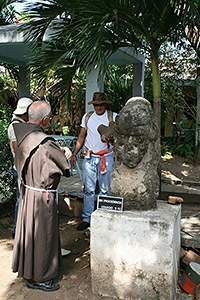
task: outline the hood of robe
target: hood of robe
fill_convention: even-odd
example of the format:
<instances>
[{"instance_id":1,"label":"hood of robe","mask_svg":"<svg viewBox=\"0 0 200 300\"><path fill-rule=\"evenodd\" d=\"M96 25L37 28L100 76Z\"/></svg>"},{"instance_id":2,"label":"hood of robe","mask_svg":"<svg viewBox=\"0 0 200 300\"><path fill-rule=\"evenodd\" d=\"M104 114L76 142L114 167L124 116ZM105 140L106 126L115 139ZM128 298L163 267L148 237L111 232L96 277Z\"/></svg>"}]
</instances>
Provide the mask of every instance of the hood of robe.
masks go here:
<instances>
[{"instance_id":1,"label":"hood of robe","mask_svg":"<svg viewBox=\"0 0 200 300\"><path fill-rule=\"evenodd\" d=\"M28 123L15 123L17 124L13 124L14 129L16 137L18 147L23 141L30 133L35 132L43 132L44 134L44 131L42 127L36 124Z\"/></svg>"},{"instance_id":2,"label":"hood of robe","mask_svg":"<svg viewBox=\"0 0 200 300\"><path fill-rule=\"evenodd\" d=\"M17 146L15 158L15 165L19 176L21 176L21 173L24 166L27 158L30 157L35 148L37 148L40 143L50 139L55 140L50 136L46 134L45 135L43 128L36 124L28 123L15 123L17 124L13 124L13 126L15 133L17 142Z\"/></svg>"}]
</instances>

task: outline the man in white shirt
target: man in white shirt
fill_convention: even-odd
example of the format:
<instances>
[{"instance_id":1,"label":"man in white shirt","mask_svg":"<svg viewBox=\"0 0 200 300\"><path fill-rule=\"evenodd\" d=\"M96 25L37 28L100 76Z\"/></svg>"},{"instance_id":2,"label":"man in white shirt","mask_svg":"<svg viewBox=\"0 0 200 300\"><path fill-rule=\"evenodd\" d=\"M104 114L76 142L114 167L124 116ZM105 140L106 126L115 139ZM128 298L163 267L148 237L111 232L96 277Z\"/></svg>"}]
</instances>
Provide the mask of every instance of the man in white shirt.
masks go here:
<instances>
[{"instance_id":1,"label":"man in white shirt","mask_svg":"<svg viewBox=\"0 0 200 300\"><path fill-rule=\"evenodd\" d=\"M89 119L87 119L88 114L85 114L82 119L80 133L77 140L75 149L71 158L72 165L75 165L76 160L76 156L79 151L85 143L86 153L83 162L82 170L83 174L83 180L85 189L84 192L84 205L82 213L82 222L78 225L77 230L83 230L87 229L90 225L90 219L91 215L94 210L94 201L96 185L98 181L99 194L104 195L109 195L110 189L110 176L113 168L114 162L113 145L107 140L102 140L101 136L98 131L98 127L103 124L103 125L108 126L110 121L109 118L109 112L106 108L107 103L108 105L112 101L107 100L105 94L99 92L95 92L93 96L93 100L87 103L89 104L93 104L94 108L94 113L89 113L90 115ZM112 113L112 121L116 121L115 120L117 113Z\"/></svg>"},{"instance_id":2,"label":"man in white shirt","mask_svg":"<svg viewBox=\"0 0 200 300\"><path fill-rule=\"evenodd\" d=\"M19 99L15 110L13 113L12 120L8 128L8 137L10 141L10 145L11 151L13 155L13 159L15 158L16 146L17 148L16 138L13 126L14 123L24 123L28 121L28 113L27 115L28 108L31 104L33 102L31 99L24 97L20 99ZM15 235L16 225L18 211L19 199L19 195L18 186L16 189L16 200L14 216L14 223L12 231L12 236L14 239ZM16 179L16 184L17 182L18 175L15 167L13 164L13 171L12 169L13 174Z\"/></svg>"}]
</instances>

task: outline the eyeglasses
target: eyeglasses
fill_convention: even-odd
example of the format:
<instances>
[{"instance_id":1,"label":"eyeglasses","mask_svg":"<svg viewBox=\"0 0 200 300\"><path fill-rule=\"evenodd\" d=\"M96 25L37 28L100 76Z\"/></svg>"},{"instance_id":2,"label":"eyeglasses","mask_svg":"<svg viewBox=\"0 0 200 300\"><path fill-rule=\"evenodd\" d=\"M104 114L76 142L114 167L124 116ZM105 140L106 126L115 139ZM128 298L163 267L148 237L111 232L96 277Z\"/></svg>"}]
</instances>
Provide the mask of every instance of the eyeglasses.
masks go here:
<instances>
[{"instance_id":1,"label":"eyeglasses","mask_svg":"<svg viewBox=\"0 0 200 300\"><path fill-rule=\"evenodd\" d=\"M52 120L53 120L53 119L52 115L48 116L43 117L46 118L48 121L49 126L50 125Z\"/></svg>"}]
</instances>

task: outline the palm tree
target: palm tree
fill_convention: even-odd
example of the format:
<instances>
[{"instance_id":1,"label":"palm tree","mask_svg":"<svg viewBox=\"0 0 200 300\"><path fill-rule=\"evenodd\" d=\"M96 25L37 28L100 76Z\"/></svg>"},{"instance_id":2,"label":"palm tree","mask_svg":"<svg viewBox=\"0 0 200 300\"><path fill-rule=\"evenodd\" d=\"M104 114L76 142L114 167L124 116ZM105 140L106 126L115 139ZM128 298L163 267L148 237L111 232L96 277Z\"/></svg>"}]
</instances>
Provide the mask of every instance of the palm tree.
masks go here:
<instances>
[{"instance_id":1,"label":"palm tree","mask_svg":"<svg viewBox=\"0 0 200 300\"><path fill-rule=\"evenodd\" d=\"M182 35L185 36L191 44L194 49L197 53L197 56L200 57L200 26L199 28L200 20L200 12L199 14L200 8L200 1L198 0L195 1L191 0L184 1L180 0L171 0L176 6L177 7L176 12L178 16L181 16L181 24L180 22Z\"/></svg>"},{"instance_id":2,"label":"palm tree","mask_svg":"<svg viewBox=\"0 0 200 300\"><path fill-rule=\"evenodd\" d=\"M107 70L107 58L119 48L125 46L133 47L146 53L149 53L152 63L153 99L154 110L160 127L161 111L161 93L159 69L159 53L161 45L166 41L175 40L179 39L179 23L184 11L184 1L174 1L170 0L164 1L144 0L140 1L132 0L108 0L97 1L91 0L51 0L42 5L38 3L28 6L27 11L33 20L21 28L25 30L27 37L27 41L31 41L34 50L36 54L32 61L34 66L38 64L35 71L43 75L49 69L53 67L57 69L55 74L58 76L58 83L61 84L60 80L63 73L60 66L65 64L65 75L70 69L69 83L77 67L84 69L92 63L101 62L100 72ZM49 39L47 43L42 42L44 34L48 31ZM181 7L181 13L177 14L177 7Z\"/></svg>"},{"instance_id":3,"label":"palm tree","mask_svg":"<svg viewBox=\"0 0 200 300\"><path fill-rule=\"evenodd\" d=\"M16 12L14 6L11 4L15 2L20 2L19 0L15 1L16 0L1 0L0 3L0 26L4 25L8 25L14 23L14 21L16 17Z\"/></svg>"}]
</instances>

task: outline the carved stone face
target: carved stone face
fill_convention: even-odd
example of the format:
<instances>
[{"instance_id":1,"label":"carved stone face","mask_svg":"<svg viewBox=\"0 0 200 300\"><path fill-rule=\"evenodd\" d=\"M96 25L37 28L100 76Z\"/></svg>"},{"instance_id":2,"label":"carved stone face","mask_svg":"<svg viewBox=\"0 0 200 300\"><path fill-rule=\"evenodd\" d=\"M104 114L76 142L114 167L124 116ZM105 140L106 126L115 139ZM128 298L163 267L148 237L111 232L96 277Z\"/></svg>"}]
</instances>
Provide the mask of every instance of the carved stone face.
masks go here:
<instances>
[{"instance_id":1,"label":"carved stone face","mask_svg":"<svg viewBox=\"0 0 200 300\"><path fill-rule=\"evenodd\" d=\"M116 144L117 152L118 156L123 163L127 166L133 168L137 166L138 164L142 159L144 155L147 151L149 142L147 138L143 136L121 136L120 139L116 138Z\"/></svg>"},{"instance_id":2,"label":"carved stone face","mask_svg":"<svg viewBox=\"0 0 200 300\"><path fill-rule=\"evenodd\" d=\"M115 132L115 143L117 154L121 161L128 167L133 168L137 166L142 160L149 147L149 144L157 138L157 128L155 120L151 106L149 102L143 98L137 97L139 98L131 98L126 104L120 112L116 119Z\"/></svg>"}]
</instances>

